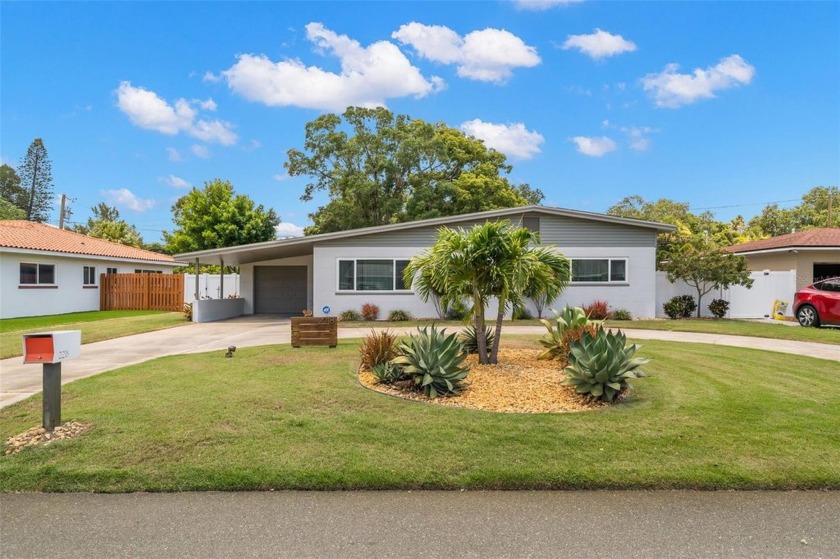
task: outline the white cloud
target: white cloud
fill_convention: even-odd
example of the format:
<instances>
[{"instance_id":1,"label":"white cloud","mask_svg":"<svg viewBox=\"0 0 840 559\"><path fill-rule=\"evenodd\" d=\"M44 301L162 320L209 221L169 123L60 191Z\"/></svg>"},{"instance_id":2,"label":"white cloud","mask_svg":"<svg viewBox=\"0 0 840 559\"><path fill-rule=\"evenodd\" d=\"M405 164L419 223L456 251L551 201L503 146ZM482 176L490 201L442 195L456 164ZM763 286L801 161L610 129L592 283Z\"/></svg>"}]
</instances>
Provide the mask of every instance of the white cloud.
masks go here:
<instances>
[{"instance_id":1,"label":"white cloud","mask_svg":"<svg viewBox=\"0 0 840 559\"><path fill-rule=\"evenodd\" d=\"M217 104L211 97L203 101L198 101L201 108L208 111L215 112L217 109Z\"/></svg>"},{"instance_id":2,"label":"white cloud","mask_svg":"<svg viewBox=\"0 0 840 559\"><path fill-rule=\"evenodd\" d=\"M490 28L471 32L462 37L448 27L411 22L402 26L392 34L392 38L412 47L421 57L444 64L457 64L457 75L466 78L481 81L503 83L511 77L513 69L521 67L532 67L540 64L541 60L535 47L528 46L517 36L505 30Z\"/></svg>"},{"instance_id":3,"label":"white cloud","mask_svg":"<svg viewBox=\"0 0 840 559\"><path fill-rule=\"evenodd\" d=\"M616 144L613 140L606 136L596 137L591 137L577 136L570 139L577 145L577 151L585 155L596 157L600 157L616 149Z\"/></svg>"},{"instance_id":4,"label":"white cloud","mask_svg":"<svg viewBox=\"0 0 840 559\"><path fill-rule=\"evenodd\" d=\"M119 189L103 190L99 193L104 196L109 204L136 212L141 213L153 207L156 202L152 199L141 199L129 190L125 188Z\"/></svg>"},{"instance_id":5,"label":"white cloud","mask_svg":"<svg viewBox=\"0 0 840 559\"><path fill-rule=\"evenodd\" d=\"M278 174L274 174L272 178L277 181L280 182L284 181L290 178L288 174L282 173L276 173Z\"/></svg>"},{"instance_id":6,"label":"white cloud","mask_svg":"<svg viewBox=\"0 0 840 559\"><path fill-rule=\"evenodd\" d=\"M177 149L172 147L166 148L169 160L172 161L179 162L184 160L183 155Z\"/></svg>"},{"instance_id":7,"label":"white cloud","mask_svg":"<svg viewBox=\"0 0 840 559\"><path fill-rule=\"evenodd\" d=\"M338 73L326 71L316 66L305 66L300 60L292 59L275 62L263 55L244 54L239 56L238 61L222 74L231 89L248 100L261 102L270 106L291 106L323 110L343 111L349 105L370 107L385 106L385 99L412 96L419 98L443 89L442 79L434 77L427 80L420 72L392 42L380 41L364 47L346 35L339 35L318 23L309 23L306 27L306 37L324 54L339 58L342 70Z\"/></svg>"},{"instance_id":8,"label":"white cloud","mask_svg":"<svg viewBox=\"0 0 840 559\"><path fill-rule=\"evenodd\" d=\"M122 81L116 91L118 106L122 112L128 116L132 123L142 128L153 130L169 135L176 135L182 132L202 140L227 145L236 143L237 137L233 130L233 124L224 121L197 119L198 113L195 106L201 107L209 101L215 109L215 104L212 100L191 102L181 98L175 101L174 106L165 101L154 92L145 88L132 86L130 82Z\"/></svg>"},{"instance_id":9,"label":"white cloud","mask_svg":"<svg viewBox=\"0 0 840 559\"><path fill-rule=\"evenodd\" d=\"M513 0L513 2L519 10L540 11L544 11L559 6L564 6L582 2L585 0Z\"/></svg>"},{"instance_id":10,"label":"white cloud","mask_svg":"<svg viewBox=\"0 0 840 559\"><path fill-rule=\"evenodd\" d=\"M222 76L214 74L210 71L206 71L202 79L205 82L214 83L218 82L222 80Z\"/></svg>"},{"instance_id":11,"label":"white cloud","mask_svg":"<svg viewBox=\"0 0 840 559\"><path fill-rule=\"evenodd\" d=\"M483 141L487 146L495 149L513 158L520 159L531 159L541 151L539 147L544 141L544 137L539 133L527 130L523 123L499 124L484 122L478 118L464 123L460 126L462 131Z\"/></svg>"},{"instance_id":12,"label":"white cloud","mask_svg":"<svg viewBox=\"0 0 840 559\"><path fill-rule=\"evenodd\" d=\"M649 74L642 79L643 88L652 94L656 105L660 107L675 108L703 99L715 97L715 91L722 90L750 83L755 73L755 68L738 55L731 55L722 59L717 65L702 69L698 68L694 70L692 74L678 74L679 65L675 64L668 64L660 74Z\"/></svg>"},{"instance_id":13,"label":"white cloud","mask_svg":"<svg viewBox=\"0 0 840 559\"><path fill-rule=\"evenodd\" d=\"M624 127L620 130L627 135L628 146L635 151L646 151L650 146L650 141L647 136L648 134L660 131L650 127Z\"/></svg>"},{"instance_id":14,"label":"white cloud","mask_svg":"<svg viewBox=\"0 0 840 559\"><path fill-rule=\"evenodd\" d=\"M597 28L592 34L573 35L569 35L561 47L565 50L576 49L596 60L627 52L635 51L637 48L636 44L623 38L621 35L615 35Z\"/></svg>"},{"instance_id":15,"label":"white cloud","mask_svg":"<svg viewBox=\"0 0 840 559\"><path fill-rule=\"evenodd\" d=\"M262 147L262 143L256 139L251 139L248 143L242 147L243 151L249 152L253 152Z\"/></svg>"},{"instance_id":16,"label":"white cloud","mask_svg":"<svg viewBox=\"0 0 840 559\"><path fill-rule=\"evenodd\" d=\"M277 238L299 237L304 236L304 228L295 224L286 222L281 222L276 226Z\"/></svg>"},{"instance_id":17,"label":"white cloud","mask_svg":"<svg viewBox=\"0 0 840 559\"><path fill-rule=\"evenodd\" d=\"M160 182L168 185L175 188L188 188L191 186L189 182L182 178L178 177L174 175L169 175L165 177L159 177L158 180Z\"/></svg>"},{"instance_id":18,"label":"white cloud","mask_svg":"<svg viewBox=\"0 0 840 559\"><path fill-rule=\"evenodd\" d=\"M195 144L190 147L192 153L197 156L201 158L205 159L209 158L210 154L208 149L206 146Z\"/></svg>"}]
</instances>

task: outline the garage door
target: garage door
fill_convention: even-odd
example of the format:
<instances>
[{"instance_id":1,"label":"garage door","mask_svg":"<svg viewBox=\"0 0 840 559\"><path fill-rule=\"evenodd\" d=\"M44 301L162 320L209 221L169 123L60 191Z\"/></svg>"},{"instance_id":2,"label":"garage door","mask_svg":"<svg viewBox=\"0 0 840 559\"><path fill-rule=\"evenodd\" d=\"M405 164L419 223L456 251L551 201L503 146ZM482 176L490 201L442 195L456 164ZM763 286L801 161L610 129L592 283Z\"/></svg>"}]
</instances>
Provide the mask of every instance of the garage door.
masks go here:
<instances>
[{"instance_id":1,"label":"garage door","mask_svg":"<svg viewBox=\"0 0 840 559\"><path fill-rule=\"evenodd\" d=\"M254 303L255 313L288 314L301 315L303 309L307 308L307 266L254 266Z\"/></svg>"}]
</instances>

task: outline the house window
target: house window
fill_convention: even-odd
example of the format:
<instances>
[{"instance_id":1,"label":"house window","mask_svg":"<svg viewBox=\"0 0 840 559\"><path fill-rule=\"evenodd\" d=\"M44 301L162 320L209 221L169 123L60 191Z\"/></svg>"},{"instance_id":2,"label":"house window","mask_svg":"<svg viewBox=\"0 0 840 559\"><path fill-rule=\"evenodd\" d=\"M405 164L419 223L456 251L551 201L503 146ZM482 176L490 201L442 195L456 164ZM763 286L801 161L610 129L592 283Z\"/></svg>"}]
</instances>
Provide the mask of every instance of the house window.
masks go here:
<instances>
[{"instance_id":1,"label":"house window","mask_svg":"<svg viewBox=\"0 0 840 559\"><path fill-rule=\"evenodd\" d=\"M603 283L625 283L627 280L627 259L572 259L572 283L594 282Z\"/></svg>"},{"instance_id":2,"label":"house window","mask_svg":"<svg viewBox=\"0 0 840 559\"><path fill-rule=\"evenodd\" d=\"M112 268L108 267L110 268L106 268L106 274L114 274L118 273L118 269L116 268Z\"/></svg>"},{"instance_id":3,"label":"house window","mask_svg":"<svg viewBox=\"0 0 840 559\"><path fill-rule=\"evenodd\" d=\"M20 278L19 280L21 285L38 285L42 284L51 285L55 285L55 265L49 264L20 263Z\"/></svg>"},{"instance_id":4,"label":"house window","mask_svg":"<svg viewBox=\"0 0 840 559\"><path fill-rule=\"evenodd\" d=\"M135 269L135 273L140 273L153 274L157 273L158 274L163 273L162 271L154 270L147 270Z\"/></svg>"},{"instance_id":5,"label":"house window","mask_svg":"<svg viewBox=\"0 0 840 559\"><path fill-rule=\"evenodd\" d=\"M83 266L83 285L96 285L96 268L93 266Z\"/></svg>"},{"instance_id":6,"label":"house window","mask_svg":"<svg viewBox=\"0 0 840 559\"><path fill-rule=\"evenodd\" d=\"M407 291L402 275L409 261L401 259L350 259L338 261L338 291L371 291L382 292Z\"/></svg>"}]
</instances>

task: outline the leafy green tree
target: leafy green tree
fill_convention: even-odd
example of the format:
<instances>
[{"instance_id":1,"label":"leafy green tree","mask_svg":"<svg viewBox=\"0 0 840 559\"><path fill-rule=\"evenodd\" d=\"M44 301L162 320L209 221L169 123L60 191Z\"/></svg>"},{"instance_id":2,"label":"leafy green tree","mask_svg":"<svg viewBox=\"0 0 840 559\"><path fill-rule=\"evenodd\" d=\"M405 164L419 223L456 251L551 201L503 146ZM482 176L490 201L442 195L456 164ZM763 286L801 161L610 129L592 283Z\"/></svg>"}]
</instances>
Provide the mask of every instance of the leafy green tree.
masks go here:
<instances>
[{"instance_id":1,"label":"leafy green tree","mask_svg":"<svg viewBox=\"0 0 840 559\"><path fill-rule=\"evenodd\" d=\"M85 224L74 225L73 230L79 233L134 247L141 247L143 243L142 237L134 226L121 219L118 209L102 202L91 208L92 215Z\"/></svg>"},{"instance_id":2,"label":"leafy green tree","mask_svg":"<svg viewBox=\"0 0 840 559\"><path fill-rule=\"evenodd\" d=\"M537 247L539 235L525 228L511 226L510 221L498 221L475 226L469 230L441 227L436 245L411 259L404 273L404 283L410 287L414 284L416 292L424 301L437 294L450 301L470 300L472 304L471 315L477 332L484 332L486 323L485 312L491 299L496 298L498 302L493 348L487 348L485 336L477 336L479 363L497 363L499 345L505 310L522 304L523 293L530 286L540 284L539 290L553 300L561 293L570 280L569 260L548 247Z\"/></svg>"},{"instance_id":3,"label":"leafy green tree","mask_svg":"<svg viewBox=\"0 0 840 559\"><path fill-rule=\"evenodd\" d=\"M159 242L144 243L141 246L142 249L162 254L171 254L167 246Z\"/></svg>"},{"instance_id":4,"label":"leafy green tree","mask_svg":"<svg viewBox=\"0 0 840 559\"><path fill-rule=\"evenodd\" d=\"M701 236L696 236L679 246L672 247L662 266L671 282L682 280L697 291L697 317L700 317L702 306L702 297L715 289L727 289L733 285L741 285L751 289L753 283L744 257L726 251Z\"/></svg>"},{"instance_id":5,"label":"leafy green tree","mask_svg":"<svg viewBox=\"0 0 840 559\"><path fill-rule=\"evenodd\" d=\"M20 220L25 218L25 211L4 198L0 198L0 220Z\"/></svg>"},{"instance_id":6,"label":"leafy green tree","mask_svg":"<svg viewBox=\"0 0 840 559\"><path fill-rule=\"evenodd\" d=\"M542 199L542 192L527 185L512 186L504 175L512 171L503 154L487 147L481 142L441 123L432 124L403 115L396 115L383 108L350 107L341 115L325 114L306 124L304 150L292 149L287 152L288 160L284 165L289 176L306 176L310 178L300 199L309 202L318 191L328 192L330 201L310 216L314 224L305 230L307 234L328 232L537 203Z\"/></svg>"},{"instance_id":7,"label":"leafy green tree","mask_svg":"<svg viewBox=\"0 0 840 559\"><path fill-rule=\"evenodd\" d=\"M47 151L41 138L36 138L29 146L27 153L18 169L17 173L21 180L21 187L25 189L28 194L26 213L26 219L32 221L43 222L47 221L53 206L53 181L51 173L51 164Z\"/></svg>"},{"instance_id":8,"label":"leafy green tree","mask_svg":"<svg viewBox=\"0 0 840 559\"><path fill-rule=\"evenodd\" d=\"M173 232L162 232L168 250L173 254L273 240L276 238L276 227L280 221L273 209L266 211L262 205L256 205L248 196L235 193L233 185L227 181L217 179L210 181L206 181L202 189L193 187L189 193L179 198L173 206L173 221L177 227Z\"/></svg>"},{"instance_id":9,"label":"leafy green tree","mask_svg":"<svg viewBox=\"0 0 840 559\"><path fill-rule=\"evenodd\" d=\"M4 164L0 166L0 197L4 200L23 211L23 217L19 218L24 220L28 207L28 200L29 198L28 191L21 186L21 180L17 173L11 166Z\"/></svg>"},{"instance_id":10,"label":"leafy green tree","mask_svg":"<svg viewBox=\"0 0 840 559\"><path fill-rule=\"evenodd\" d=\"M811 189L803 195L801 203L795 207L786 209L779 208L778 204L770 204L764 207L761 213L749 221L749 229L759 238L783 235L798 231L819 227L834 227L840 225L840 189L835 186L818 186ZM829 207L831 207L831 223L829 223Z\"/></svg>"}]
</instances>

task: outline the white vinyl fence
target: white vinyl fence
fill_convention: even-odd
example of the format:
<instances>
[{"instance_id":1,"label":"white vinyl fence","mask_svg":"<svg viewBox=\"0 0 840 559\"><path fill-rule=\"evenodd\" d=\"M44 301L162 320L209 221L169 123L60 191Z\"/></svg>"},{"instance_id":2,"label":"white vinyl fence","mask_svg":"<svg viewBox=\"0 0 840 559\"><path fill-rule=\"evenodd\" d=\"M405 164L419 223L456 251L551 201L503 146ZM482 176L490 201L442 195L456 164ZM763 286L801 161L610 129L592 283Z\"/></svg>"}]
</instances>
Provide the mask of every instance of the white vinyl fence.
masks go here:
<instances>
[{"instance_id":1,"label":"white vinyl fence","mask_svg":"<svg viewBox=\"0 0 840 559\"><path fill-rule=\"evenodd\" d=\"M752 288L748 289L742 286L734 286L727 290L714 290L703 297L701 304L701 316L712 316L708 309L708 305L715 297L729 301L730 305L727 318L771 318L774 301L779 300L788 303L786 316L792 316L793 297L796 290L796 270L784 272L765 271L761 272L752 272L751 276L754 281ZM666 272L657 272L656 297L656 309L657 317L664 317L663 304L674 296L688 294L697 298L696 290L683 282L669 283Z\"/></svg>"},{"instance_id":2,"label":"white vinyl fence","mask_svg":"<svg viewBox=\"0 0 840 559\"><path fill-rule=\"evenodd\" d=\"M202 299L220 299L220 274L199 274L199 297ZM224 298L228 298L232 295L238 295L240 292L240 275L234 274L224 274ZM184 303L192 303L195 299L195 274L184 274L185 287L184 292Z\"/></svg>"}]
</instances>

